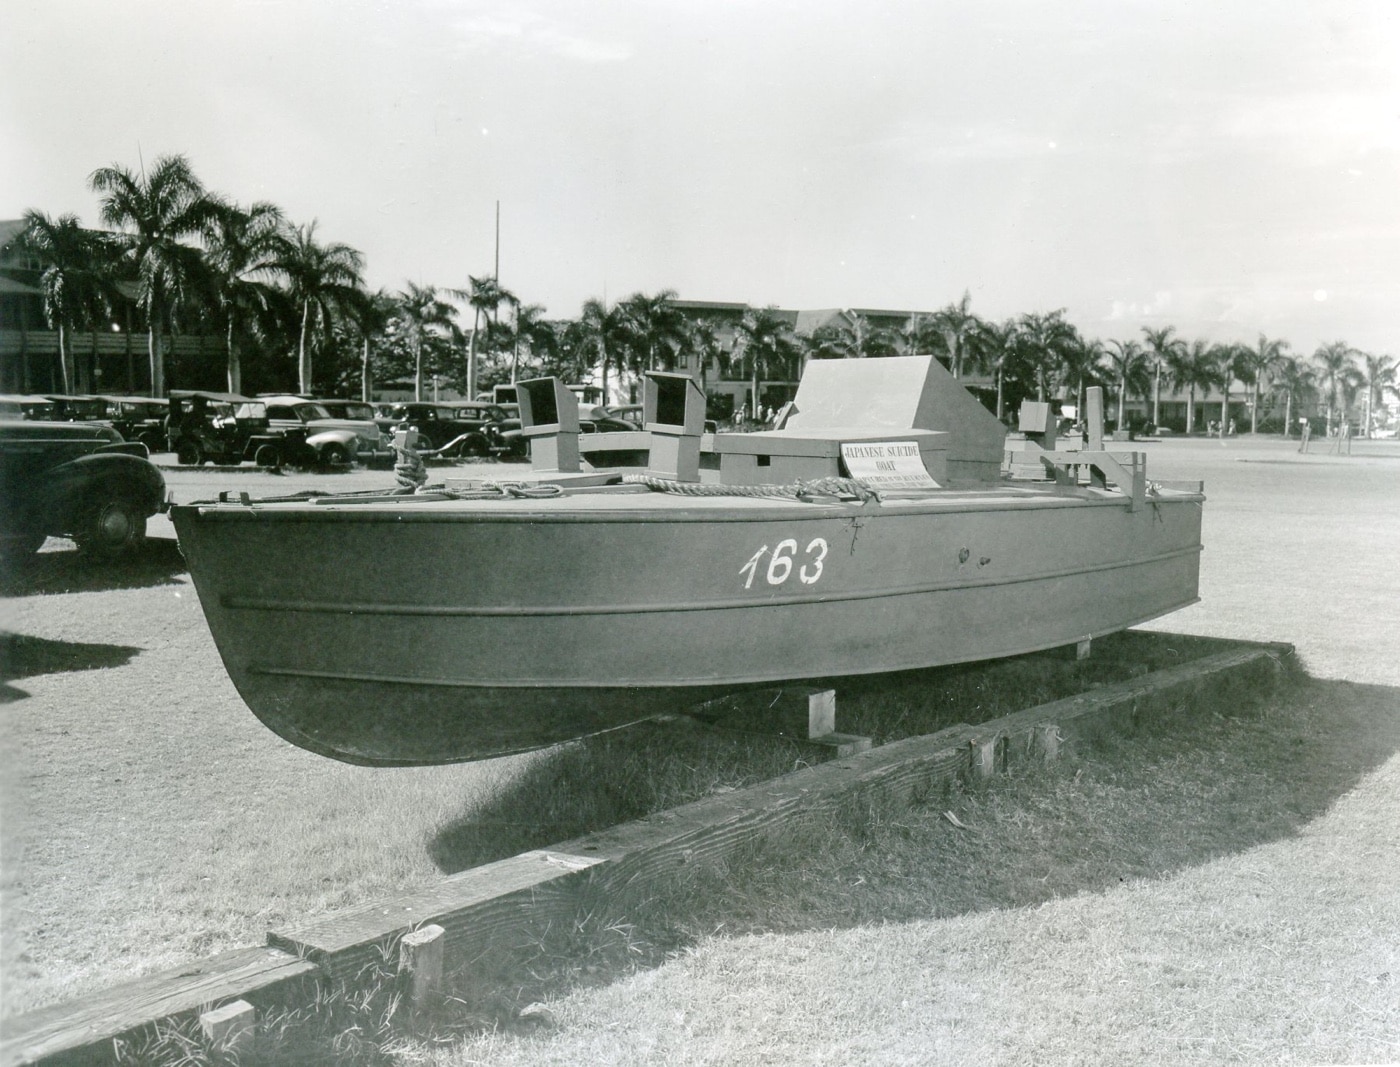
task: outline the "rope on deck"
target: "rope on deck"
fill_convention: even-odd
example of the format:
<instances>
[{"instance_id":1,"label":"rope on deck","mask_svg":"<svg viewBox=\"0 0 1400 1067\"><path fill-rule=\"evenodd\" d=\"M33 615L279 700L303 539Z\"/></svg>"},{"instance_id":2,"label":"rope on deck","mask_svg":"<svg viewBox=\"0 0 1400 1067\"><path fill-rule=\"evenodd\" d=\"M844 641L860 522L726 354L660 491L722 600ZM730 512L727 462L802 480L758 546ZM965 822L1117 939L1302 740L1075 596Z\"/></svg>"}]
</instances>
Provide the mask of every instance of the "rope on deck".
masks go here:
<instances>
[{"instance_id":1,"label":"rope on deck","mask_svg":"<svg viewBox=\"0 0 1400 1067\"><path fill-rule=\"evenodd\" d=\"M544 499L562 496L563 488L555 483L529 484L517 482L483 482L473 487L465 489L448 488L442 485L422 486L416 492L421 495L431 495L439 499L464 500Z\"/></svg>"},{"instance_id":2,"label":"rope on deck","mask_svg":"<svg viewBox=\"0 0 1400 1067\"><path fill-rule=\"evenodd\" d=\"M879 493L861 480L835 477L781 484L733 485L683 482L644 474L629 474L622 477L623 484L642 485L654 491L699 497L742 497L775 498L809 500L815 497L831 497L864 501L879 500Z\"/></svg>"}]
</instances>

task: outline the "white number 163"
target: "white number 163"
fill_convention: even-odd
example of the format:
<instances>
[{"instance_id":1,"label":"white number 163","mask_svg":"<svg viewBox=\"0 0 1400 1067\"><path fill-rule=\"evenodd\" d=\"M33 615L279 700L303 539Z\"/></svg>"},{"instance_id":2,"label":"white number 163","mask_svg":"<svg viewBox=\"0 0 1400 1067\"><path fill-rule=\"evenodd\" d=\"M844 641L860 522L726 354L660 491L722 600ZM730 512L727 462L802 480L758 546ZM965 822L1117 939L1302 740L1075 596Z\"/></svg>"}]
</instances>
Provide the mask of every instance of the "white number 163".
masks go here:
<instances>
[{"instance_id":1,"label":"white number 163","mask_svg":"<svg viewBox=\"0 0 1400 1067\"><path fill-rule=\"evenodd\" d=\"M768 584L774 586L782 585L792 575L797 548L797 540L789 538L781 541L772 549L765 577ZM828 552L827 542L821 538L815 538L806 546L805 553L806 559L798 569L799 581L809 585L814 584L821 578L824 568L823 564ZM746 576L744 589L751 588L761 560L770 550L769 545L763 545L741 568L739 573Z\"/></svg>"}]
</instances>

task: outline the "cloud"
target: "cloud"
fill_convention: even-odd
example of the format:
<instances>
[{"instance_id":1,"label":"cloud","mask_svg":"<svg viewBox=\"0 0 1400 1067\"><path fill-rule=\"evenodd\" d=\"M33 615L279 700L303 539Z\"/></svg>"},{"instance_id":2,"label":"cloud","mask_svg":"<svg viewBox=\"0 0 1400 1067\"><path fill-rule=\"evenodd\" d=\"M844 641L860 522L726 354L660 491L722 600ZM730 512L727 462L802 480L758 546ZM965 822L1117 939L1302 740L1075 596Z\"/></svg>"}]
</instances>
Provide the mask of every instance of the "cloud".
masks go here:
<instances>
[{"instance_id":1,"label":"cloud","mask_svg":"<svg viewBox=\"0 0 1400 1067\"><path fill-rule=\"evenodd\" d=\"M907 153L931 163L994 160L1009 161L1042 158L1051 153L1064 151L1063 143L1053 134L1044 132L1029 132L1002 125L987 123L959 128L943 123L928 123L903 121L893 133L877 142L880 147Z\"/></svg>"},{"instance_id":2,"label":"cloud","mask_svg":"<svg viewBox=\"0 0 1400 1067\"><path fill-rule=\"evenodd\" d=\"M1286 144L1293 150L1307 153L1315 158L1400 150L1400 93L1368 94L1337 92L1320 92L1271 97L1250 97L1237 99L1220 114L1216 132L1230 138Z\"/></svg>"},{"instance_id":3,"label":"cloud","mask_svg":"<svg viewBox=\"0 0 1400 1067\"><path fill-rule=\"evenodd\" d=\"M429 6L449 11L448 28L466 46L476 51L506 48L555 56L590 64L618 62L631 58L633 50L629 43L579 34L560 21L525 7L505 6L495 9L470 0L429 0Z\"/></svg>"},{"instance_id":4,"label":"cloud","mask_svg":"<svg viewBox=\"0 0 1400 1067\"><path fill-rule=\"evenodd\" d=\"M1158 291L1149 299L1140 301L1130 300L1115 300L1111 302L1110 311L1105 317L1106 321L1136 320L1164 315L1171 311L1173 303L1173 294L1168 291Z\"/></svg>"}]
</instances>

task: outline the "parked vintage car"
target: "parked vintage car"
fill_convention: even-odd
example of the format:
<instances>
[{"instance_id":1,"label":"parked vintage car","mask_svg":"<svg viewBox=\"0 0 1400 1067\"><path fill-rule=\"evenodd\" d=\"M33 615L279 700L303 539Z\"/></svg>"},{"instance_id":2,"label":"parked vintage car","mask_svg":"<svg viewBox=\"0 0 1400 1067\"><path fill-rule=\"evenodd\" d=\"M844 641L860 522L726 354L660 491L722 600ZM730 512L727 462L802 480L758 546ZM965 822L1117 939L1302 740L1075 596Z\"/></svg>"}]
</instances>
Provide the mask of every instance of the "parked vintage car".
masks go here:
<instances>
[{"instance_id":1,"label":"parked vintage car","mask_svg":"<svg viewBox=\"0 0 1400 1067\"><path fill-rule=\"evenodd\" d=\"M54 402L44 396L24 394L0 394L0 418L23 419L34 421L52 421L55 408Z\"/></svg>"},{"instance_id":2,"label":"parked vintage car","mask_svg":"<svg viewBox=\"0 0 1400 1067\"><path fill-rule=\"evenodd\" d=\"M332 401L328 403L343 411L351 409L340 405L354 405L355 415L342 417L334 414L324 402L286 394L259 397L266 405L270 430L275 433L298 435L304 444L302 452L291 461L330 467L346 466L357 461L365 465L391 462L393 458L392 439L374 422L369 405L348 401Z\"/></svg>"},{"instance_id":3,"label":"parked vintage car","mask_svg":"<svg viewBox=\"0 0 1400 1067\"><path fill-rule=\"evenodd\" d=\"M496 454L524 455L524 441L518 434L508 438L503 435L519 428L518 408L513 414L506 406L478 401L410 402L395 404L387 417L376 421L387 433L404 427L418 430L421 450L444 456L463 456L478 457Z\"/></svg>"},{"instance_id":4,"label":"parked vintage car","mask_svg":"<svg viewBox=\"0 0 1400 1067\"><path fill-rule=\"evenodd\" d=\"M132 553L144 541L147 519L166 507L164 478L148 459L144 444L123 441L118 431L100 423L40 421L0 416L0 557L9 563L36 553L48 536L71 536L82 549L98 557L115 558Z\"/></svg>"},{"instance_id":5,"label":"parked vintage car","mask_svg":"<svg viewBox=\"0 0 1400 1067\"><path fill-rule=\"evenodd\" d=\"M97 398L105 403L104 419L128 441L141 441L151 453L162 452L167 448L166 425L169 414L169 401L158 398L116 395L102 395Z\"/></svg>"},{"instance_id":6,"label":"parked vintage car","mask_svg":"<svg viewBox=\"0 0 1400 1067\"><path fill-rule=\"evenodd\" d=\"M94 395L80 395L50 394L45 396L54 406L51 418L57 421L104 421L107 405L103 399Z\"/></svg>"},{"instance_id":7,"label":"parked vintage car","mask_svg":"<svg viewBox=\"0 0 1400 1067\"><path fill-rule=\"evenodd\" d=\"M251 460L262 466L277 466L299 453L304 443L299 435L275 434L270 431L266 405L261 401L234 394L199 391L171 390L167 428L167 448L176 453L179 464L198 466L208 461L220 464L235 464Z\"/></svg>"},{"instance_id":8,"label":"parked vintage car","mask_svg":"<svg viewBox=\"0 0 1400 1067\"><path fill-rule=\"evenodd\" d=\"M375 405L371 403L359 400L312 397L313 401L326 409L332 418L349 420L374 422L378 416Z\"/></svg>"}]
</instances>

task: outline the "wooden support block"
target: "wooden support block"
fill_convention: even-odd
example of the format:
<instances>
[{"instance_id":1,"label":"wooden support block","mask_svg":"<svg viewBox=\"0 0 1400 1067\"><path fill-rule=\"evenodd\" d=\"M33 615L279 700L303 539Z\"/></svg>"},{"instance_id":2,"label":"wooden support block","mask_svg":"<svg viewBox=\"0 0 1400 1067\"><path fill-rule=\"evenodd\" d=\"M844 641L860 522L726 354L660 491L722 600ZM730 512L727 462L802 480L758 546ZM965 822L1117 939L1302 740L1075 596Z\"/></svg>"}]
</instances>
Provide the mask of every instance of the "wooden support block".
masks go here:
<instances>
[{"instance_id":1,"label":"wooden support block","mask_svg":"<svg viewBox=\"0 0 1400 1067\"><path fill-rule=\"evenodd\" d=\"M1004 758L1004 737L1000 733L986 740L976 739L969 744L971 757L970 768L974 778L985 779L991 777L1003 768Z\"/></svg>"},{"instance_id":2,"label":"wooden support block","mask_svg":"<svg viewBox=\"0 0 1400 1067\"><path fill-rule=\"evenodd\" d=\"M441 985L443 970L445 935L444 928L436 924L428 924L402 937L400 941L399 972L407 977L409 1001L414 1010L422 1010Z\"/></svg>"},{"instance_id":3,"label":"wooden support block","mask_svg":"<svg viewBox=\"0 0 1400 1067\"><path fill-rule=\"evenodd\" d=\"M199 1017L200 1027L206 1038L219 1053L235 1058L251 1055L256 1043L256 1013L254 1007L245 1000L240 999L216 1009L203 1013Z\"/></svg>"},{"instance_id":4,"label":"wooden support block","mask_svg":"<svg viewBox=\"0 0 1400 1067\"><path fill-rule=\"evenodd\" d=\"M1082 661L1091 657L1092 638L1084 638L1077 643L1076 650L1076 659Z\"/></svg>"},{"instance_id":5,"label":"wooden support block","mask_svg":"<svg viewBox=\"0 0 1400 1067\"><path fill-rule=\"evenodd\" d=\"M1052 762L1058 758L1061 736L1058 725L1054 723L1040 723L1033 727L1030 734L1030 750L1033 756L1038 758L1045 762Z\"/></svg>"},{"instance_id":6,"label":"wooden support block","mask_svg":"<svg viewBox=\"0 0 1400 1067\"><path fill-rule=\"evenodd\" d=\"M831 731L823 735L810 738L809 743L830 750L833 758L842 758L870 750L872 746L871 738Z\"/></svg>"},{"instance_id":7,"label":"wooden support block","mask_svg":"<svg viewBox=\"0 0 1400 1067\"><path fill-rule=\"evenodd\" d=\"M808 709L808 739L817 740L835 732L836 699L834 689L824 689L810 692L807 697Z\"/></svg>"}]
</instances>

